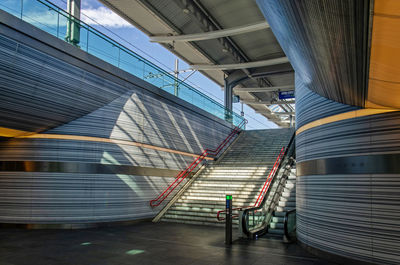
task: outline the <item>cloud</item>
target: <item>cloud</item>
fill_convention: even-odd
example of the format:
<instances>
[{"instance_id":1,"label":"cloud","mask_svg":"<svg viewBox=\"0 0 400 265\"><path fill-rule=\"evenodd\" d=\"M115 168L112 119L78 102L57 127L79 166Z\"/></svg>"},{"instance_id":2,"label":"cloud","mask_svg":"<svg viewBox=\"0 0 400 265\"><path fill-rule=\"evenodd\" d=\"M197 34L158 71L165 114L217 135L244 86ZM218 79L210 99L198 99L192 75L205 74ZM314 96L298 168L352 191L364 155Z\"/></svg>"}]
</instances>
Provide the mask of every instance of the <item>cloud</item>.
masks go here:
<instances>
[{"instance_id":1,"label":"cloud","mask_svg":"<svg viewBox=\"0 0 400 265\"><path fill-rule=\"evenodd\" d=\"M98 23L106 27L115 28L119 28L132 27L132 25L112 11L111 10L104 7L99 7L95 9L82 9L81 12L82 12L81 19L84 22L90 25L97 25L97 22Z\"/></svg>"},{"instance_id":2,"label":"cloud","mask_svg":"<svg viewBox=\"0 0 400 265\"><path fill-rule=\"evenodd\" d=\"M37 27L42 28L42 26L52 27L56 29L59 24L58 18L56 13L52 13L48 12L44 13L35 13L31 12L33 13L28 13L24 14L24 20L36 26Z\"/></svg>"}]
</instances>

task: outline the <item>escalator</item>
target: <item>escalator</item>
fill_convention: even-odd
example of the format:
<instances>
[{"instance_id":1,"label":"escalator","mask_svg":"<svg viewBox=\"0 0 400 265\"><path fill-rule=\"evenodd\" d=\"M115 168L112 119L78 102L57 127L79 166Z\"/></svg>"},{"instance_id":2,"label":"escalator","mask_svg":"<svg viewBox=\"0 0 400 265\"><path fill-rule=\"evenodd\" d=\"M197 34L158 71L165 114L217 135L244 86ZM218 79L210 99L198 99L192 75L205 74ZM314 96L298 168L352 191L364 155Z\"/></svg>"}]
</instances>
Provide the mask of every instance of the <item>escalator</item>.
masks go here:
<instances>
[{"instance_id":1,"label":"escalator","mask_svg":"<svg viewBox=\"0 0 400 265\"><path fill-rule=\"evenodd\" d=\"M281 162L272 179L269 188L264 196L262 201L258 206L244 209L239 213L239 228L242 236L254 239L261 237L268 237L281 238L287 242L296 240L296 211L295 206L296 204L295 189L296 176L295 171L295 136L293 135L283 156Z\"/></svg>"}]
</instances>

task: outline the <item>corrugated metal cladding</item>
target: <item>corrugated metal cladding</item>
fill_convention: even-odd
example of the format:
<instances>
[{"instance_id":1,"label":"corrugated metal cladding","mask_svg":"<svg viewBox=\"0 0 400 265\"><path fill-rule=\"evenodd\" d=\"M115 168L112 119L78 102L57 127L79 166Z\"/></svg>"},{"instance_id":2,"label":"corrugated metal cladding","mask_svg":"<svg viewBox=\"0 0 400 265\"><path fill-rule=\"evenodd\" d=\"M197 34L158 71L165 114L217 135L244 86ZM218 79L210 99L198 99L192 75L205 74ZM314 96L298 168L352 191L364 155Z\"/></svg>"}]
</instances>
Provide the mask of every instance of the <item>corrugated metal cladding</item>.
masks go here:
<instances>
[{"instance_id":1,"label":"corrugated metal cladding","mask_svg":"<svg viewBox=\"0 0 400 265\"><path fill-rule=\"evenodd\" d=\"M321 0L307 1L295 0L291 1L271 0L257 0L257 3L270 25L272 30L296 72L308 88L320 95L338 102L363 107L366 95L366 63L369 7L369 1L347 0Z\"/></svg>"},{"instance_id":2,"label":"corrugated metal cladding","mask_svg":"<svg viewBox=\"0 0 400 265\"><path fill-rule=\"evenodd\" d=\"M297 228L297 236L300 241L312 247L343 256L379 264L400 264L400 244L399 240L400 234L400 174L365 174L347 175L341 174L339 175L320 175L298 176L296 186Z\"/></svg>"},{"instance_id":3,"label":"corrugated metal cladding","mask_svg":"<svg viewBox=\"0 0 400 265\"><path fill-rule=\"evenodd\" d=\"M65 62L72 55L63 53L61 58L56 58L30 47L30 42L15 41L0 34L0 87L1 91L0 122L1 126L30 131L40 131L45 130L44 134L53 134L66 138L70 135L77 136L88 136L142 143L190 153L199 153L206 148L215 148L231 131L230 125L223 121L196 111L166 98L163 94L156 94L131 83L125 87L113 80L120 77L114 73L112 82L103 75L95 74ZM164 177L166 169L178 170L186 167L194 157L125 144L116 144L111 142L59 139L14 138L0 140L0 160L7 171L0 171L0 223L84 223L129 220L153 217L158 210L153 211L148 203L170 184L174 176ZM144 172L143 168L157 169L145 172L158 172L159 176L118 174L129 171L126 166L120 171L116 165L104 174L87 172L92 168L97 169L96 164L126 165L134 167L131 172ZM37 167L55 165L55 168L42 168L34 171L29 165ZM20 168L12 170L12 165L25 165L25 172ZM43 163L22 163L13 161L43 161ZM87 58L80 58L82 65L88 64ZM47 44L52 45L53 38L49 36ZM126 77L121 83L127 83ZM49 161L60 162L51 164ZM62 168L68 169L64 173Z\"/></svg>"},{"instance_id":4,"label":"corrugated metal cladding","mask_svg":"<svg viewBox=\"0 0 400 265\"><path fill-rule=\"evenodd\" d=\"M400 111L382 114L360 117L329 123L308 129L299 133L296 138L297 180L296 186L297 236L302 243L317 250L367 262L382 264L400 264L400 166ZM304 1L256 0L259 6L265 16L296 72L296 120L298 128L311 122L337 114L353 111L359 107L363 107L366 95L366 54L369 1L345 0L326 0Z\"/></svg>"},{"instance_id":5,"label":"corrugated metal cladding","mask_svg":"<svg viewBox=\"0 0 400 265\"><path fill-rule=\"evenodd\" d=\"M360 109L360 107L346 105L326 98L321 96L310 90L307 86L297 74L295 75L296 111L296 127L299 128L304 125L316 120L338 114L358 109Z\"/></svg>"},{"instance_id":6,"label":"corrugated metal cladding","mask_svg":"<svg viewBox=\"0 0 400 265\"><path fill-rule=\"evenodd\" d=\"M91 112L119 97L122 93L127 92L128 88L117 85L107 80L103 80L92 74L32 48L26 45L21 44L7 37L0 35L0 87L0 122L1 126L28 131L43 131L73 120Z\"/></svg>"},{"instance_id":7,"label":"corrugated metal cladding","mask_svg":"<svg viewBox=\"0 0 400 265\"><path fill-rule=\"evenodd\" d=\"M296 186L297 228L298 239L303 243L314 248L347 257L380 264L400 264L400 258L398 254L400 250L400 180L400 171L398 165L400 158L400 111L345 120L331 123L309 129L297 135L296 140L296 149L298 174ZM387 153L396 156L391 159L380 159ZM331 104L333 114L335 112L334 106L343 107L340 103ZM301 115L301 111L307 111L297 107L296 112ZM382 163L373 165L363 162ZM306 163L319 160L317 164Z\"/></svg>"},{"instance_id":8,"label":"corrugated metal cladding","mask_svg":"<svg viewBox=\"0 0 400 265\"><path fill-rule=\"evenodd\" d=\"M400 153L400 112L388 113L344 120L327 124L309 129L297 135L296 142L297 162L301 162L307 160L324 159L333 157L356 156L376 154L383 154Z\"/></svg>"}]
</instances>

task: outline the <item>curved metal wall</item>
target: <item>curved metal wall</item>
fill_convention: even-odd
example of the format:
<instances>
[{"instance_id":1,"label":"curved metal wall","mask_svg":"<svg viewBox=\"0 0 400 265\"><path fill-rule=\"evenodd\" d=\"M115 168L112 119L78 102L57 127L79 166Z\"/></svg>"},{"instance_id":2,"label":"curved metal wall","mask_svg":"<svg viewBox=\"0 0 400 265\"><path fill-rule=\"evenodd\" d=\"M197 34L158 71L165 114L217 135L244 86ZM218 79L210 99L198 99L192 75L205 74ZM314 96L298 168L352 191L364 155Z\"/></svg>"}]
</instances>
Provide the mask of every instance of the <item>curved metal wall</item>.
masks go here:
<instances>
[{"instance_id":1,"label":"curved metal wall","mask_svg":"<svg viewBox=\"0 0 400 265\"><path fill-rule=\"evenodd\" d=\"M398 239L400 235L400 111L343 120L314 127L299 133L296 138L297 173L296 196L297 220L297 231L298 239L303 243L314 248L350 258L382 264L389 264L400 263L398 253L400 249L400 243ZM332 115L344 109L342 105L338 103L329 105ZM296 110L299 115L308 116L306 108L297 107L300 102L296 102ZM324 97L319 101L328 101ZM326 110L324 116L330 113ZM316 111L314 117L320 112ZM303 93L300 88L299 94Z\"/></svg>"},{"instance_id":2,"label":"curved metal wall","mask_svg":"<svg viewBox=\"0 0 400 265\"><path fill-rule=\"evenodd\" d=\"M257 0L258 5L270 25L273 32L289 60L295 71L309 89L324 97L346 104L363 107L366 95L367 70L366 66L369 8L369 1L353 0L261 0Z\"/></svg>"},{"instance_id":3,"label":"curved metal wall","mask_svg":"<svg viewBox=\"0 0 400 265\"><path fill-rule=\"evenodd\" d=\"M177 173L188 165L204 148L215 148L231 131L232 125L157 89L107 64L85 54L77 48L67 47L77 52L69 53L63 49L56 51L54 47L68 45L62 41L42 33L40 43L31 36L9 29L0 24L0 73L3 77L0 81L1 98L0 111L0 126L32 132L41 132L10 138L2 138L0 142L0 223L91 223L128 220L153 217L159 209L152 210L148 203L170 184ZM72 65L73 60L80 60Z\"/></svg>"},{"instance_id":4,"label":"curved metal wall","mask_svg":"<svg viewBox=\"0 0 400 265\"><path fill-rule=\"evenodd\" d=\"M299 241L312 248L353 259L380 264L400 264L400 243L398 239L400 235L400 111L358 109L365 105L366 97L367 67L368 51L369 1L343 0L256 0L296 72L296 115L297 129L296 146L297 168L296 200L297 214L297 233Z\"/></svg>"},{"instance_id":5,"label":"curved metal wall","mask_svg":"<svg viewBox=\"0 0 400 265\"><path fill-rule=\"evenodd\" d=\"M346 105L326 98L322 97L308 88L306 84L302 80L296 72L295 77L295 83L296 91L295 89L296 107L296 127L299 128L313 121L333 115L354 110L361 108L359 107Z\"/></svg>"}]
</instances>

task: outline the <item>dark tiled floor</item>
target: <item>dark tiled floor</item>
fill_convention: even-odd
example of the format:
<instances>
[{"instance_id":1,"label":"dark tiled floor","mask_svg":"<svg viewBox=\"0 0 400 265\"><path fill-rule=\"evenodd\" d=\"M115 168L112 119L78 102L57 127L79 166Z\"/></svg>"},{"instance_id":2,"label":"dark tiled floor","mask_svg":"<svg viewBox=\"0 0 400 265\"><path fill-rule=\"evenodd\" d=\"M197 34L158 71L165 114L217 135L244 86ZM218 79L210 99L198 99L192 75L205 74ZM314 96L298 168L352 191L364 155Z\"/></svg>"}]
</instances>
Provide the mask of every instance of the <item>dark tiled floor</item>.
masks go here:
<instances>
[{"instance_id":1,"label":"dark tiled floor","mask_svg":"<svg viewBox=\"0 0 400 265\"><path fill-rule=\"evenodd\" d=\"M311 255L295 244L284 244L280 240L268 239L260 239L256 241L240 240L235 240L231 247L225 247L224 242L224 229L211 227L165 223L156 223L145 222L129 226L114 227L80 230L44 230L0 229L0 265L23 265L27 264L54 265L60 264L87 265L114 265L137 264L171 265L190 264L194 265L207 264L252 264L256 265L265 264L286 264L303 265L330 264Z\"/></svg>"}]
</instances>

